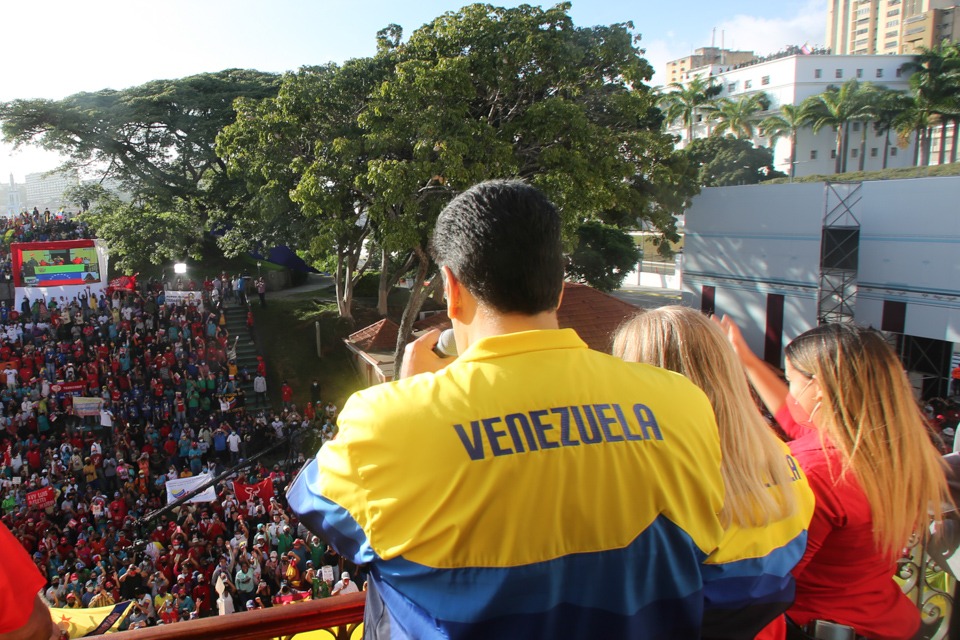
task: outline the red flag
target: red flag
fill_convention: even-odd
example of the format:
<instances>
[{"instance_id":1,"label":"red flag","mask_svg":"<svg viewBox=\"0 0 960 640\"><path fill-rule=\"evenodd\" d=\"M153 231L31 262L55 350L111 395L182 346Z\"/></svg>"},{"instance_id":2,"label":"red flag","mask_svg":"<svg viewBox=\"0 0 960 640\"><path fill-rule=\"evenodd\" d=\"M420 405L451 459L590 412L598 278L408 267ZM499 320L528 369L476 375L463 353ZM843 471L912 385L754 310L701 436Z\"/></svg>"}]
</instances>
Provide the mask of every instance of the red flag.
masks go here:
<instances>
[{"instance_id":1,"label":"red flag","mask_svg":"<svg viewBox=\"0 0 960 640\"><path fill-rule=\"evenodd\" d=\"M134 291L136 288L136 280L138 273L131 276L122 275L110 281L107 288L107 294L111 296L114 291L123 290Z\"/></svg>"},{"instance_id":2,"label":"red flag","mask_svg":"<svg viewBox=\"0 0 960 640\"><path fill-rule=\"evenodd\" d=\"M234 490L238 500L245 502L257 496L266 503L274 496L273 483L269 478L255 484L245 484L238 481L233 481Z\"/></svg>"}]
</instances>

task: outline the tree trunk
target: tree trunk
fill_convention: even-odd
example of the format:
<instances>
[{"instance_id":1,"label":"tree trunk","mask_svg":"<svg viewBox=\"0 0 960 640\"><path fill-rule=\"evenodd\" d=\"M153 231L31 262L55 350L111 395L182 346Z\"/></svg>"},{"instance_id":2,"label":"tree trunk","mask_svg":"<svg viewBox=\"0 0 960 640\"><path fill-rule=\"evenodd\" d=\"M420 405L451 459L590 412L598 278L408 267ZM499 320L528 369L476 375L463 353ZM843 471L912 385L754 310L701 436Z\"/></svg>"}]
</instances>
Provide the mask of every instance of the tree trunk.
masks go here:
<instances>
[{"instance_id":1,"label":"tree trunk","mask_svg":"<svg viewBox=\"0 0 960 640\"><path fill-rule=\"evenodd\" d=\"M867 133L867 122L865 121L861 123L861 136L858 163L858 170L862 172L865 167L865 157Z\"/></svg>"},{"instance_id":2,"label":"tree trunk","mask_svg":"<svg viewBox=\"0 0 960 640\"><path fill-rule=\"evenodd\" d=\"M378 291L378 305L377 310L381 317L386 317L388 312L388 297L390 292L404 274L408 272L413 265L416 256L412 251L407 257L405 261L398 268L391 272L389 270L389 253L385 249L382 255L381 276Z\"/></svg>"},{"instance_id":3,"label":"tree trunk","mask_svg":"<svg viewBox=\"0 0 960 640\"><path fill-rule=\"evenodd\" d=\"M789 173L791 182L795 177L797 147L797 133L793 132L791 139L791 147L790 162Z\"/></svg>"},{"instance_id":4,"label":"tree trunk","mask_svg":"<svg viewBox=\"0 0 960 640\"><path fill-rule=\"evenodd\" d=\"M960 118L954 118L952 121L953 125L952 148L951 147L950 163L957 163L958 153L957 146L960 141L960 137L958 137L958 133L960 133Z\"/></svg>"},{"instance_id":5,"label":"tree trunk","mask_svg":"<svg viewBox=\"0 0 960 640\"><path fill-rule=\"evenodd\" d=\"M835 174L841 173L842 167L842 159L844 144L843 128L838 127L836 136L835 163Z\"/></svg>"},{"instance_id":6,"label":"tree trunk","mask_svg":"<svg viewBox=\"0 0 960 640\"><path fill-rule=\"evenodd\" d=\"M335 274L335 292L338 308L338 313L340 317L353 321L352 312L352 287L348 286L352 279L352 270L346 253L338 249ZM350 289L349 294L346 289Z\"/></svg>"},{"instance_id":7,"label":"tree trunk","mask_svg":"<svg viewBox=\"0 0 960 640\"><path fill-rule=\"evenodd\" d=\"M947 135L946 131L947 127L947 122L946 118L941 117L940 132L940 145L938 159L938 165L942 165L946 163L946 145Z\"/></svg>"},{"instance_id":8,"label":"tree trunk","mask_svg":"<svg viewBox=\"0 0 960 640\"><path fill-rule=\"evenodd\" d=\"M850 122L846 122L844 125L844 129L842 151L841 173L846 173L848 168L847 164L849 149Z\"/></svg>"},{"instance_id":9,"label":"tree trunk","mask_svg":"<svg viewBox=\"0 0 960 640\"><path fill-rule=\"evenodd\" d=\"M424 286L425 281L432 265L432 260L427 251L422 246L418 246L413 249L417 260L417 270L413 287L411 289L411 293L402 315L394 357L394 378L398 378L402 363L404 349L412 334L412 326L424 302L430 294L433 287Z\"/></svg>"},{"instance_id":10,"label":"tree trunk","mask_svg":"<svg viewBox=\"0 0 960 640\"><path fill-rule=\"evenodd\" d=\"M922 134L922 130L918 128L915 133L914 156L913 166L917 167L920 166L920 151Z\"/></svg>"},{"instance_id":11,"label":"tree trunk","mask_svg":"<svg viewBox=\"0 0 960 640\"><path fill-rule=\"evenodd\" d=\"M382 318L387 316L388 312L388 298L390 290L392 286L389 281L389 253L385 248L381 248L381 266L378 289L377 313Z\"/></svg>"},{"instance_id":12,"label":"tree trunk","mask_svg":"<svg viewBox=\"0 0 960 640\"><path fill-rule=\"evenodd\" d=\"M889 128L885 130L885 135L884 154L882 164L882 169L887 169L890 143L890 130Z\"/></svg>"}]
</instances>

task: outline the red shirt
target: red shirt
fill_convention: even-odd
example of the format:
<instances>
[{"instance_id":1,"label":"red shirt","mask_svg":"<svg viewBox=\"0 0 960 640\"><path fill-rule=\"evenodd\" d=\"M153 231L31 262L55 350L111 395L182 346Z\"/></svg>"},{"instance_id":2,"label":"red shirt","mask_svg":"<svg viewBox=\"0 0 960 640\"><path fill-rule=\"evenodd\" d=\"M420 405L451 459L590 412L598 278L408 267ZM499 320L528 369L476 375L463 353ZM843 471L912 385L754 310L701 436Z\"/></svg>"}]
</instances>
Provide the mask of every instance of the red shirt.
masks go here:
<instances>
[{"instance_id":1,"label":"red shirt","mask_svg":"<svg viewBox=\"0 0 960 640\"><path fill-rule=\"evenodd\" d=\"M839 481L842 464L841 453L829 443L822 443L819 432L797 425L785 405L774 417L786 433L795 439L788 446L805 473L816 499L814 515L808 529L808 539L805 554L793 571L796 582L796 600L786 614L801 626L817 618L855 627L857 633L878 640L897 640L913 637L920 625L919 611L903 593L893 578L897 562L887 557L873 545L871 509L863 491L851 473Z\"/></svg>"}]
</instances>

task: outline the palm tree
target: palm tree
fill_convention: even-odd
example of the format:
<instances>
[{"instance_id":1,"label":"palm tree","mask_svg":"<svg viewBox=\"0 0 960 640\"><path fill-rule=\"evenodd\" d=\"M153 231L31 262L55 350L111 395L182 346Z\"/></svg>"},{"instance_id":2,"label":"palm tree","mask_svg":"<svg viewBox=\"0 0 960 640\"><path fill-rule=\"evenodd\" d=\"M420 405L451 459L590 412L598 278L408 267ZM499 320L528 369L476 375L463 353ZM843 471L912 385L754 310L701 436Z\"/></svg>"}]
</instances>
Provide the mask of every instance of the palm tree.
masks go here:
<instances>
[{"instance_id":1,"label":"palm tree","mask_svg":"<svg viewBox=\"0 0 960 640\"><path fill-rule=\"evenodd\" d=\"M696 116L701 113L702 108L709 105L722 89L721 86L703 78L697 77L686 84L678 83L672 83L668 86L669 92L661 94L660 106L664 110L667 122L681 121L686 128L686 145L693 141L693 128Z\"/></svg>"},{"instance_id":2,"label":"palm tree","mask_svg":"<svg viewBox=\"0 0 960 640\"><path fill-rule=\"evenodd\" d=\"M847 172L846 157L848 146L848 129L851 122L862 118L866 100L865 91L871 91L868 83L860 83L854 78L839 87L832 86L822 93L803 100L802 107L810 113L810 120L814 134L818 133L825 126L831 126L836 132L836 152L835 173Z\"/></svg>"},{"instance_id":3,"label":"palm tree","mask_svg":"<svg viewBox=\"0 0 960 640\"><path fill-rule=\"evenodd\" d=\"M932 136L930 125L932 115L927 105L913 97L906 109L898 114L894 120L894 129L898 135L898 145L907 146L912 138L915 138L914 157L913 162L914 166L925 166L929 164L930 141Z\"/></svg>"},{"instance_id":4,"label":"palm tree","mask_svg":"<svg viewBox=\"0 0 960 640\"><path fill-rule=\"evenodd\" d=\"M760 135L768 137L772 146L777 138L789 136L791 147L789 163L789 174L791 181L795 176L797 145L798 132L810 123L810 114L800 105L785 104L780 106L780 113L769 116L760 122Z\"/></svg>"},{"instance_id":5,"label":"palm tree","mask_svg":"<svg viewBox=\"0 0 960 640\"><path fill-rule=\"evenodd\" d=\"M868 122L876 120L879 107L879 99L886 87L881 86L870 83L863 83L858 94L859 106L852 120L860 123L861 135L858 157L858 171L863 171L865 167L867 132L868 128Z\"/></svg>"},{"instance_id":6,"label":"palm tree","mask_svg":"<svg viewBox=\"0 0 960 640\"><path fill-rule=\"evenodd\" d=\"M877 135L884 135L884 145L882 169L887 169L890 143L890 132L895 129L899 116L909 110L913 103L913 99L904 92L886 89L881 91L877 97L875 105L874 124L874 129Z\"/></svg>"},{"instance_id":7,"label":"palm tree","mask_svg":"<svg viewBox=\"0 0 960 640\"><path fill-rule=\"evenodd\" d=\"M759 113L768 109L770 102L766 93L762 92L750 95L743 96L736 100L725 98L718 101L713 105L704 108L708 118L715 119L718 123L712 134L720 136L729 133L738 138L752 139L756 131Z\"/></svg>"},{"instance_id":8,"label":"palm tree","mask_svg":"<svg viewBox=\"0 0 960 640\"><path fill-rule=\"evenodd\" d=\"M960 44L945 41L930 49L923 48L915 60L902 65L903 72L911 73L910 82L916 102L929 112L934 122L939 125L940 140L938 164L944 164L946 160L946 146L948 124L953 124L954 136L951 162L956 162L957 131L960 120ZM924 164L929 164L929 157L924 157Z\"/></svg>"}]
</instances>

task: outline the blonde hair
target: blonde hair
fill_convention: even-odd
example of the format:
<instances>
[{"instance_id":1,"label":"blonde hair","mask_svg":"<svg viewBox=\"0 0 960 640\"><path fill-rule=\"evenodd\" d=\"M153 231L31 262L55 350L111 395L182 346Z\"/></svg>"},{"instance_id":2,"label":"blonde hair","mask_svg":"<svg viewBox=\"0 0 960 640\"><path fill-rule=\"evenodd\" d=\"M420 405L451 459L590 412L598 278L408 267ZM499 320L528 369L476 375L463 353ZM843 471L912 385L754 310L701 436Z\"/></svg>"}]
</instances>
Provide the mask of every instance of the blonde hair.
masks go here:
<instances>
[{"instance_id":1,"label":"blonde hair","mask_svg":"<svg viewBox=\"0 0 960 640\"><path fill-rule=\"evenodd\" d=\"M627 361L645 362L683 374L704 391L714 409L719 432L722 456L721 471L725 487L724 505L720 517L724 528L733 523L743 527L761 526L788 516L793 510L796 502L791 473L785 461L783 446L763 419L752 397L744 369L722 330L700 312L680 306L667 306L638 314L620 327L614 341L613 354ZM769 486L780 486L781 492L770 491Z\"/></svg>"},{"instance_id":2,"label":"blonde hair","mask_svg":"<svg viewBox=\"0 0 960 640\"><path fill-rule=\"evenodd\" d=\"M877 331L851 325L829 324L805 332L787 346L785 354L795 368L817 380L822 394L819 421L822 438L829 440L841 454L843 462L840 478L851 470L870 504L874 541L883 554L897 556L914 532L925 537L930 520L942 517L943 502L948 502L944 463L929 439L924 420L900 361L890 346Z\"/></svg>"}]
</instances>

